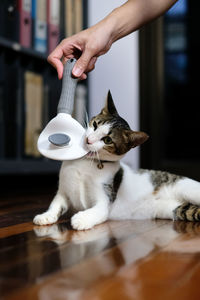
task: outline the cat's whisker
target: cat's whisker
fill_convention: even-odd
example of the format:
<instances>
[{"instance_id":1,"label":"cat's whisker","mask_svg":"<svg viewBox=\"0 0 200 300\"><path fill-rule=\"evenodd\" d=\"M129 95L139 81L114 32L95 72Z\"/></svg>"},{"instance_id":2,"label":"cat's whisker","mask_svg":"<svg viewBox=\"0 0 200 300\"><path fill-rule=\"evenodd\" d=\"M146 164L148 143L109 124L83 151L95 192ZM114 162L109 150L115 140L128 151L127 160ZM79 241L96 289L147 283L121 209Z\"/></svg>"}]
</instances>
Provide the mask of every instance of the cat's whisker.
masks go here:
<instances>
[{"instance_id":1,"label":"cat's whisker","mask_svg":"<svg viewBox=\"0 0 200 300\"><path fill-rule=\"evenodd\" d=\"M96 155L99 162L100 163L101 163L100 156L99 158L99 153L100 152L96 151Z\"/></svg>"},{"instance_id":2,"label":"cat's whisker","mask_svg":"<svg viewBox=\"0 0 200 300\"><path fill-rule=\"evenodd\" d=\"M95 159L95 157L93 155L91 161L90 166L92 167L94 163Z\"/></svg>"},{"instance_id":3,"label":"cat's whisker","mask_svg":"<svg viewBox=\"0 0 200 300\"><path fill-rule=\"evenodd\" d=\"M85 155L84 157L83 157L79 160L84 161L87 159Z\"/></svg>"}]
</instances>

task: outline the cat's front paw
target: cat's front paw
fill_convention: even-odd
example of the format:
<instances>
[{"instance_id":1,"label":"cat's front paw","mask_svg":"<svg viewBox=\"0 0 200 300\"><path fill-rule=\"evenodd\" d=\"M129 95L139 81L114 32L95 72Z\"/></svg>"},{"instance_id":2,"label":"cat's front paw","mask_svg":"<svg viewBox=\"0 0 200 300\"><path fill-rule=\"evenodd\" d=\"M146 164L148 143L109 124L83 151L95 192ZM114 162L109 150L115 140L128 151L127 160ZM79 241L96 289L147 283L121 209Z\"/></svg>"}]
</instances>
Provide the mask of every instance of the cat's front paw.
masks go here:
<instances>
[{"instance_id":1,"label":"cat's front paw","mask_svg":"<svg viewBox=\"0 0 200 300\"><path fill-rule=\"evenodd\" d=\"M58 219L58 216L54 214L49 212L44 212L46 213L40 214L35 216L33 220L33 223L37 225L46 225L55 223Z\"/></svg>"},{"instance_id":2,"label":"cat's front paw","mask_svg":"<svg viewBox=\"0 0 200 300\"><path fill-rule=\"evenodd\" d=\"M92 228L95 224L96 223L91 220L91 216L85 211L83 211L76 213L72 218L71 220L71 224L73 228L73 229L80 230L86 230Z\"/></svg>"}]
</instances>

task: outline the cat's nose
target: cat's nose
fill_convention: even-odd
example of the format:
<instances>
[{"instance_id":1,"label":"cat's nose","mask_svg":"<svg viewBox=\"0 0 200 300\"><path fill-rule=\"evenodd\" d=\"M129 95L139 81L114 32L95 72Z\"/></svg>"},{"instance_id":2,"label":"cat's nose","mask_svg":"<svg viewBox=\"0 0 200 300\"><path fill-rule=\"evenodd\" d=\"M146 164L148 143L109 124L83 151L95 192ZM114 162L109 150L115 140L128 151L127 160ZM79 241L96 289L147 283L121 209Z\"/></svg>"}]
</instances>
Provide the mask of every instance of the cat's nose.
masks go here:
<instances>
[{"instance_id":1,"label":"cat's nose","mask_svg":"<svg viewBox=\"0 0 200 300\"><path fill-rule=\"evenodd\" d=\"M86 143L88 144L92 144L91 140L88 138L86 138Z\"/></svg>"}]
</instances>

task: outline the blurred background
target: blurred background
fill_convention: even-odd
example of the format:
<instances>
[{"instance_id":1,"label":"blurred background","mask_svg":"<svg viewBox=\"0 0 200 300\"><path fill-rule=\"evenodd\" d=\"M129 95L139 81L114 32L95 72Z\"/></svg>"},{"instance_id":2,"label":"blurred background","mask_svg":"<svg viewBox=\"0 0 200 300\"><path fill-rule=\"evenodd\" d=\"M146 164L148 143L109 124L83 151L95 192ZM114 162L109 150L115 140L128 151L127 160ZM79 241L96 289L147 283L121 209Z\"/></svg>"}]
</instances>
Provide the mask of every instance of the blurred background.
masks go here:
<instances>
[{"instance_id":1,"label":"blurred background","mask_svg":"<svg viewBox=\"0 0 200 300\"><path fill-rule=\"evenodd\" d=\"M148 131L151 137L148 144L141 148L141 165L150 168L163 169L200 180L200 172L199 145L198 136L200 127L199 122L200 95L198 83L199 79L199 71L200 62L199 58L200 40L197 30L198 26L198 11L199 6L197 2L184 0L180 0L161 18L150 24L140 31L140 124L144 130Z\"/></svg>"},{"instance_id":2,"label":"blurred background","mask_svg":"<svg viewBox=\"0 0 200 300\"><path fill-rule=\"evenodd\" d=\"M88 79L78 84L75 102L74 117L82 123L85 117L86 109L90 117L98 113L104 104L107 93L110 89L117 108L121 116L127 120L133 130L144 130L151 137L145 144L138 148L131 150L124 159L128 163L134 168L149 168L166 170L200 180L200 171L199 146L198 139L200 130L199 119L199 91L198 80L200 40L198 32L198 1L179 0L165 15L146 25L138 31L114 43L109 52L98 59L95 70L89 74ZM59 162L49 160L40 156L36 147L37 139L42 129L56 114L57 103L60 95L61 84L54 69L46 61L47 56L63 38L94 24L108 14L111 10L125 2L120 0L63 0L59 1L53 0L44 1L36 0L2 0L0 4L0 178L2 195L30 190L37 191L42 189L56 191L58 180Z\"/></svg>"}]
</instances>

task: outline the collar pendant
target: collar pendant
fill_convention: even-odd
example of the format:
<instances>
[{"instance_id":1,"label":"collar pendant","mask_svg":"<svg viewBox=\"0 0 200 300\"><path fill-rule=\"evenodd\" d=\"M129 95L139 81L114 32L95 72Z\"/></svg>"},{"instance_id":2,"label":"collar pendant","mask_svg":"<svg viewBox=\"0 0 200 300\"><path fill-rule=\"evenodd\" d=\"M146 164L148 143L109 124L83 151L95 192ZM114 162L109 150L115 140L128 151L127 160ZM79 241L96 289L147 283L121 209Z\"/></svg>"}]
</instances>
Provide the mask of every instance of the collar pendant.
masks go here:
<instances>
[{"instance_id":1,"label":"collar pendant","mask_svg":"<svg viewBox=\"0 0 200 300\"><path fill-rule=\"evenodd\" d=\"M104 166L101 160L97 165L98 170L99 169L103 169Z\"/></svg>"}]
</instances>

